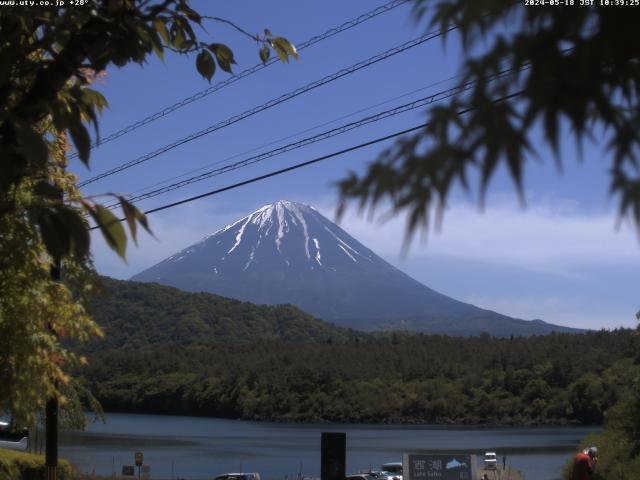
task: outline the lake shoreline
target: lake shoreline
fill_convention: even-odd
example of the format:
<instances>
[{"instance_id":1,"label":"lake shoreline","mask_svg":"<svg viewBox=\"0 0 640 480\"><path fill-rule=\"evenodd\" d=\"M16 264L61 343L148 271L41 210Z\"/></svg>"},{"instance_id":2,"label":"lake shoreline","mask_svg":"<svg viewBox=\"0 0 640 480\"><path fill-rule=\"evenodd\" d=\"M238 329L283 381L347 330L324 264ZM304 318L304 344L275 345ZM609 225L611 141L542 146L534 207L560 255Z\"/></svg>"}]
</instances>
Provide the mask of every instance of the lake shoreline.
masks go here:
<instances>
[{"instance_id":1,"label":"lake shoreline","mask_svg":"<svg viewBox=\"0 0 640 480\"><path fill-rule=\"evenodd\" d=\"M170 478L172 472L183 478L212 478L217 474L234 471L259 472L264 480L292 478L300 471L315 477L320 471L320 433L328 431L346 432L347 441L347 473L369 468L377 469L382 463L401 460L403 453L415 451L457 452L477 455L480 461L485 451L496 451L499 456L506 455L508 464L523 472L526 478L560 479L561 470L583 438L600 429L587 427L511 426L489 427L485 426L416 424L393 425L389 424L305 423L250 421L184 416L127 414L107 412L106 423L94 423L84 432L61 432L60 456L68 459L82 471L102 475L120 471L123 465L133 465L135 451L144 452L144 463L150 465L153 478Z\"/></svg>"},{"instance_id":2,"label":"lake shoreline","mask_svg":"<svg viewBox=\"0 0 640 480\"><path fill-rule=\"evenodd\" d=\"M320 417L301 417L297 416L293 417L284 416L274 417L265 417L257 416L247 417L206 415L199 412L195 413L185 413L174 411L145 411L133 409L104 411L104 415L113 414L148 415L202 418L263 423L313 425L312 424L339 424L385 426L409 426L482 428L523 427L577 427L602 428L603 424L586 424L566 419L549 419L543 422L519 421L510 418L504 421L486 422L471 419L467 421L450 421L434 422L418 417L400 417L380 419L376 420L371 418L352 419L346 418L327 419Z\"/></svg>"}]
</instances>

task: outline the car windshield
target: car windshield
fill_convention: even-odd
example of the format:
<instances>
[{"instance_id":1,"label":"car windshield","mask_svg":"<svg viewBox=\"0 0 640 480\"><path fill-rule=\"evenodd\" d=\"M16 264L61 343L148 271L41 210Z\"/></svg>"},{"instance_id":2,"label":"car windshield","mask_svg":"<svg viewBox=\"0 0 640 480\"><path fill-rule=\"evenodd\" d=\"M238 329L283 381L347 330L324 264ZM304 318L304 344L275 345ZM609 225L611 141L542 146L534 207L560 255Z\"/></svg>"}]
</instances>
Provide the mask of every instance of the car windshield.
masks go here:
<instances>
[{"instance_id":1,"label":"car windshield","mask_svg":"<svg viewBox=\"0 0 640 480\"><path fill-rule=\"evenodd\" d=\"M394 463L390 464L386 464L382 465L382 469L387 472L389 472L392 474L402 474L402 464L398 463Z\"/></svg>"}]
</instances>

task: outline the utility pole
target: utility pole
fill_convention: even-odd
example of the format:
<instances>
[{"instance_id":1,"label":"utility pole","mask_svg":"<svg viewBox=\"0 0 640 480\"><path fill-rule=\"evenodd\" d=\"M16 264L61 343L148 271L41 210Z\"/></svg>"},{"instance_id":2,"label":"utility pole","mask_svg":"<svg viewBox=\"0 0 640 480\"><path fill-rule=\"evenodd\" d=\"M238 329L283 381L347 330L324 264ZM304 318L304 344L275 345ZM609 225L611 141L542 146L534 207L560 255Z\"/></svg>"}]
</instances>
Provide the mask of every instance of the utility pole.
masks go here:
<instances>
[{"instance_id":1,"label":"utility pole","mask_svg":"<svg viewBox=\"0 0 640 480\"><path fill-rule=\"evenodd\" d=\"M346 432L321 432L321 480L344 480L345 476L346 456Z\"/></svg>"},{"instance_id":2,"label":"utility pole","mask_svg":"<svg viewBox=\"0 0 640 480\"><path fill-rule=\"evenodd\" d=\"M57 480L58 450L58 397L51 397L46 401L45 419L46 441L45 463L47 475L46 480ZM52 280L58 282L61 280L61 263L60 259L55 259L50 270ZM48 328L52 329L51 324ZM55 331L51 332L56 335Z\"/></svg>"}]
</instances>

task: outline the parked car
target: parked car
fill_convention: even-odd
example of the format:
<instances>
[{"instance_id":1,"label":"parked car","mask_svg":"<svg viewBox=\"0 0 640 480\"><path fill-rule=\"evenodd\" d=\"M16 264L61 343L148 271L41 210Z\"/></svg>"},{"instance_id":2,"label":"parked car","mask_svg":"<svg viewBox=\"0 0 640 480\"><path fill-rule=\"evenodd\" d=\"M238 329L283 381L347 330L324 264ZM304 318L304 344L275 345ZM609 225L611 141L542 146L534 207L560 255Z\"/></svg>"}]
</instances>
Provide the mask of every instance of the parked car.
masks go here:
<instances>
[{"instance_id":1,"label":"parked car","mask_svg":"<svg viewBox=\"0 0 640 480\"><path fill-rule=\"evenodd\" d=\"M381 465L382 473L387 474L388 480L403 480L403 466L402 462L392 462L386 463Z\"/></svg>"},{"instance_id":2,"label":"parked car","mask_svg":"<svg viewBox=\"0 0 640 480\"><path fill-rule=\"evenodd\" d=\"M376 480L374 476L367 473L361 473L357 474L346 475L346 480Z\"/></svg>"},{"instance_id":3,"label":"parked car","mask_svg":"<svg viewBox=\"0 0 640 480\"><path fill-rule=\"evenodd\" d=\"M225 473L227 474L222 474L215 477L214 480L260 480L260 476L259 473Z\"/></svg>"},{"instance_id":4,"label":"parked car","mask_svg":"<svg viewBox=\"0 0 640 480\"><path fill-rule=\"evenodd\" d=\"M369 471L371 472L366 472L377 480L393 480L393 476L394 475L389 472L383 471Z\"/></svg>"},{"instance_id":5,"label":"parked car","mask_svg":"<svg viewBox=\"0 0 640 480\"><path fill-rule=\"evenodd\" d=\"M386 476L386 477L383 478L383 480L403 480L403 476L401 475L402 474L383 471L382 474Z\"/></svg>"},{"instance_id":6,"label":"parked car","mask_svg":"<svg viewBox=\"0 0 640 480\"><path fill-rule=\"evenodd\" d=\"M497 456L495 452L486 452L484 456L484 468L487 469L493 470L497 469Z\"/></svg>"},{"instance_id":7,"label":"parked car","mask_svg":"<svg viewBox=\"0 0 640 480\"><path fill-rule=\"evenodd\" d=\"M10 423L2 421L0 421L0 448L23 451L26 451L28 447L28 431L26 428L21 430L16 430L12 428Z\"/></svg>"}]
</instances>

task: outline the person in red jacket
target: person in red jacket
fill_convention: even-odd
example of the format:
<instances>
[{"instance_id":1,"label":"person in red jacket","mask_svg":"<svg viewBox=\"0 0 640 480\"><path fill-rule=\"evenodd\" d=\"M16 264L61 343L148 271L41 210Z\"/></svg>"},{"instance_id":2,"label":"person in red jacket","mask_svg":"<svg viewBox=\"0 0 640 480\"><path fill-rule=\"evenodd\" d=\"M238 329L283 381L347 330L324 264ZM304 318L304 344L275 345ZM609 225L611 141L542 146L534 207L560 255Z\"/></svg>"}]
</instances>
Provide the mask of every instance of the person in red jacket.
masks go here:
<instances>
[{"instance_id":1,"label":"person in red jacket","mask_svg":"<svg viewBox=\"0 0 640 480\"><path fill-rule=\"evenodd\" d=\"M597 447L591 447L575 455L573 466L572 480L590 480L595 467L597 460Z\"/></svg>"}]
</instances>

